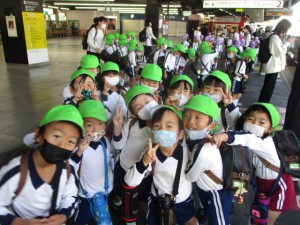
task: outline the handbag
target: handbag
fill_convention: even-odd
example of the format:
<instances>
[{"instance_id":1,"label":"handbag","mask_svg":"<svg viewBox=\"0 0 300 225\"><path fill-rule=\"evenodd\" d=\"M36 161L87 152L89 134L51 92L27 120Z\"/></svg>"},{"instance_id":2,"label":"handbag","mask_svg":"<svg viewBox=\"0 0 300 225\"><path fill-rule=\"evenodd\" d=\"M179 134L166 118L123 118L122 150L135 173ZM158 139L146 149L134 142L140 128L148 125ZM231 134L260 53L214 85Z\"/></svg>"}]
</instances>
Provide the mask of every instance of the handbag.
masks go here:
<instances>
[{"instance_id":1,"label":"handbag","mask_svg":"<svg viewBox=\"0 0 300 225\"><path fill-rule=\"evenodd\" d=\"M246 86L247 84L247 79L244 78L244 76L241 80L240 85L240 93L245 93L247 88Z\"/></svg>"},{"instance_id":2,"label":"handbag","mask_svg":"<svg viewBox=\"0 0 300 225\"><path fill-rule=\"evenodd\" d=\"M97 192L92 198L88 193L88 192L84 190L81 185L82 192L86 197L89 203L91 212L97 225L112 225L112 223L109 211L108 204L108 190L109 186L108 175L108 164L107 160L106 143L101 140L100 139L100 143L102 147L104 156L104 162L105 178L104 187L105 191L105 195L100 192Z\"/></svg>"},{"instance_id":3,"label":"handbag","mask_svg":"<svg viewBox=\"0 0 300 225\"><path fill-rule=\"evenodd\" d=\"M294 177L299 178L300 178L300 146L299 141L293 131L289 130L282 130L280 131L276 131L274 136L273 138L277 151L279 157L282 163L284 168L284 172L289 174Z\"/></svg>"}]
</instances>

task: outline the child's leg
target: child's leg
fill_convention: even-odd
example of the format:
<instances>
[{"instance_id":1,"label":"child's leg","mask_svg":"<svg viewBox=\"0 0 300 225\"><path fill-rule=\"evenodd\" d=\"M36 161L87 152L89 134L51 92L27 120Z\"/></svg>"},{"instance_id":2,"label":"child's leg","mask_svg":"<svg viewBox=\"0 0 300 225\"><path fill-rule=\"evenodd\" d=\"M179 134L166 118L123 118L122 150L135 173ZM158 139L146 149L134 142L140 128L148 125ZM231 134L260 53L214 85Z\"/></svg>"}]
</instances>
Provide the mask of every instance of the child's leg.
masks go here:
<instances>
[{"instance_id":1,"label":"child's leg","mask_svg":"<svg viewBox=\"0 0 300 225\"><path fill-rule=\"evenodd\" d=\"M86 198L80 198L80 202L81 201L78 207L78 211L75 217L75 221L74 222L75 225L85 225L89 223L93 218L93 216L90 210L90 206L89 203Z\"/></svg>"},{"instance_id":2,"label":"child's leg","mask_svg":"<svg viewBox=\"0 0 300 225\"><path fill-rule=\"evenodd\" d=\"M268 213L268 223L266 224L271 225L275 224L275 222L281 213L282 212L280 212L269 210Z\"/></svg>"}]
</instances>

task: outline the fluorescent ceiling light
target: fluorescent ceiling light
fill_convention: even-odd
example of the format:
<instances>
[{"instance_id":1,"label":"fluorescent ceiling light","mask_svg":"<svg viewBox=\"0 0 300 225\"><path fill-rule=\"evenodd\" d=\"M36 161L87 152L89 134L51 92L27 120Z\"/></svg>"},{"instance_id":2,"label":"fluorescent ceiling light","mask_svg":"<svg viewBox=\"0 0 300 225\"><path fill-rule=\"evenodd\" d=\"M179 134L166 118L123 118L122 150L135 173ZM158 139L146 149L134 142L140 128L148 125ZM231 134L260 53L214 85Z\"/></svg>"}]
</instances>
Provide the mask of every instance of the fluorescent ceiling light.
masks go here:
<instances>
[{"instance_id":1,"label":"fluorescent ceiling light","mask_svg":"<svg viewBox=\"0 0 300 225\"><path fill-rule=\"evenodd\" d=\"M121 14L133 14L131 13L136 14L144 14L144 12L131 12L133 13L127 12L118 12Z\"/></svg>"},{"instance_id":2,"label":"fluorescent ceiling light","mask_svg":"<svg viewBox=\"0 0 300 225\"><path fill-rule=\"evenodd\" d=\"M58 9L60 7L54 6L48 6L48 8Z\"/></svg>"},{"instance_id":3,"label":"fluorescent ceiling light","mask_svg":"<svg viewBox=\"0 0 300 225\"><path fill-rule=\"evenodd\" d=\"M139 11L144 10L146 9L144 8L125 8L115 7L111 7L112 9L121 10L141 10Z\"/></svg>"},{"instance_id":4,"label":"fluorescent ceiling light","mask_svg":"<svg viewBox=\"0 0 300 225\"><path fill-rule=\"evenodd\" d=\"M169 7L172 7L181 8L181 5L179 4L171 5L170 3ZM163 4L162 7L168 7L168 5L167 4Z\"/></svg>"},{"instance_id":5,"label":"fluorescent ceiling light","mask_svg":"<svg viewBox=\"0 0 300 225\"><path fill-rule=\"evenodd\" d=\"M111 3L113 4L97 3L81 3L83 2L79 3L75 2L73 3L57 2L58 3L54 3L54 5L62 5L67 6L71 5L86 6L107 6L111 7L118 6L131 7L129 6L140 7L146 7L146 4L117 4Z\"/></svg>"},{"instance_id":6,"label":"fluorescent ceiling light","mask_svg":"<svg viewBox=\"0 0 300 225\"><path fill-rule=\"evenodd\" d=\"M62 7L59 9L64 10L69 10L69 8L64 8Z\"/></svg>"}]
</instances>

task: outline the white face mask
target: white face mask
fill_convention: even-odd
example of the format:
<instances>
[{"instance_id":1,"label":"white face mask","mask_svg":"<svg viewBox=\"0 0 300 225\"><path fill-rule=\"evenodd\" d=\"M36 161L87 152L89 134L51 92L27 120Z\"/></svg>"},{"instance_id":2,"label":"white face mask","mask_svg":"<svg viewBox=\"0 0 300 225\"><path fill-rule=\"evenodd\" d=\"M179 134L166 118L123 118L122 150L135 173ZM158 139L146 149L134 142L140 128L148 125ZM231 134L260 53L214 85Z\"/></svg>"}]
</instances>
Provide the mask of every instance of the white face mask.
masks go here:
<instances>
[{"instance_id":1,"label":"white face mask","mask_svg":"<svg viewBox=\"0 0 300 225\"><path fill-rule=\"evenodd\" d=\"M119 39L116 39L114 41L117 45L119 41Z\"/></svg>"},{"instance_id":2,"label":"white face mask","mask_svg":"<svg viewBox=\"0 0 300 225\"><path fill-rule=\"evenodd\" d=\"M101 29L105 30L106 28L106 24L104 23L102 24L101 25Z\"/></svg>"},{"instance_id":3,"label":"white face mask","mask_svg":"<svg viewBox=\"0 0 300 225\"><path fill-rule=\"evenodd\" d=\"M152 92L153 93L158 90L158 87L152 87L145 84L141 81L141 86L144 86L150 89Z\"/></svg>"},{"instance_id":4,"label":"white face mask","mask_svg":"<svg viewBox=\"0 0 300 225\"><path fill-rule=\"evenodd\" d=\"M167 49L167 45L165 44L163 48L165 51Z\"/></svg>"},{"instance_id":5,"label":"white face mask","mask_svg":"<svg viewBox=\"0 0 300 225\"><path fill-rule=\"evenodd\" d=\"M265 128L258 125L253 124L251 123L245 122L243 126L243 130L247 132L249 132L257 136L258 137L262 137L264 134Z\"/></svg>"},{"instance_id":6,"label":"white face mask","mask_svg":"<svg viewBox=\"0 0 300 225\"><path fill-rule=\"evenodd\" d=\"M114 86L118 85L120 81L120 77L118 76L116 77L105 77L105 78L106 81L109 85Z\"/></svg>"},{"instance_id":7,"label":"white face mask","mask_svg":"<svg viewBox=\"0 0 300 225\"><path fill-rule=\"evenodd\" d=\"M209 133L208 128L210 126L206 127L205 129L201 130L193 130L185 129L185 131L190 140L197 140L205 138L206 134L208 134Z\"/></svg>"},{"instance_id":8,"label":"white face mask","mask_svg":"<svg viewBox=\"0 0 300 225\"><path fill-rule=\"evenodd\" d=\"M187 103L187 102L190 98L182 94L173 94L173 96L179 101L175 104L179 107L181 107Z\"/></svg>"},{"instance_id":9,"label":"white face mask","mask_svg":"<svg viewBox=\"0 0 300 225\"><path fill-rule=\"evenodd\" d=\"M218 104L218 103L222 101L221 96L217 94L214 94L212 95L206 92L204 92L203 95L208 97L212 99L214 102Z\"/></svg>"},{"instance_id":10,"label":"white face mask","mask_svg":"<svg viewBox=\"0 0 300 225\"><path fill-rule=\"evenodd\" d=\"M151 112L152 108L153 108L158 105L156 101L154 100L153 100L150 102L141 109L138 113L139 118L143 120L150 120L151 118Z\"/></svg>"}]
</instances>

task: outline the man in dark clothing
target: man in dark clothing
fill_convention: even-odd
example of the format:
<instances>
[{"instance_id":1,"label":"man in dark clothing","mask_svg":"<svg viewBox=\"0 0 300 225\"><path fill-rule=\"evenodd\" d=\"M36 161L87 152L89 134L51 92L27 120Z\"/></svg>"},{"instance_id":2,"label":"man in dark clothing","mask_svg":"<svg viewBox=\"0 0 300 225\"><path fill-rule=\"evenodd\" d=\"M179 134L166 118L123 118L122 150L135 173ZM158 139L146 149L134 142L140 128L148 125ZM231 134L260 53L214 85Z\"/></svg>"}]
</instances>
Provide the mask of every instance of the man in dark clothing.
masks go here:
<instances>
[{"instance_id":1,"label":"man in dark clothing","mask_svg":"<svg viewBox=\"0 0 300 225\"><path fill-rule=\"evenodd\" d=\"M207 26L208 25L204 24L201 29L201 33L205 38L208 34L208 31Z\"/></svg>"}]
</instances>

